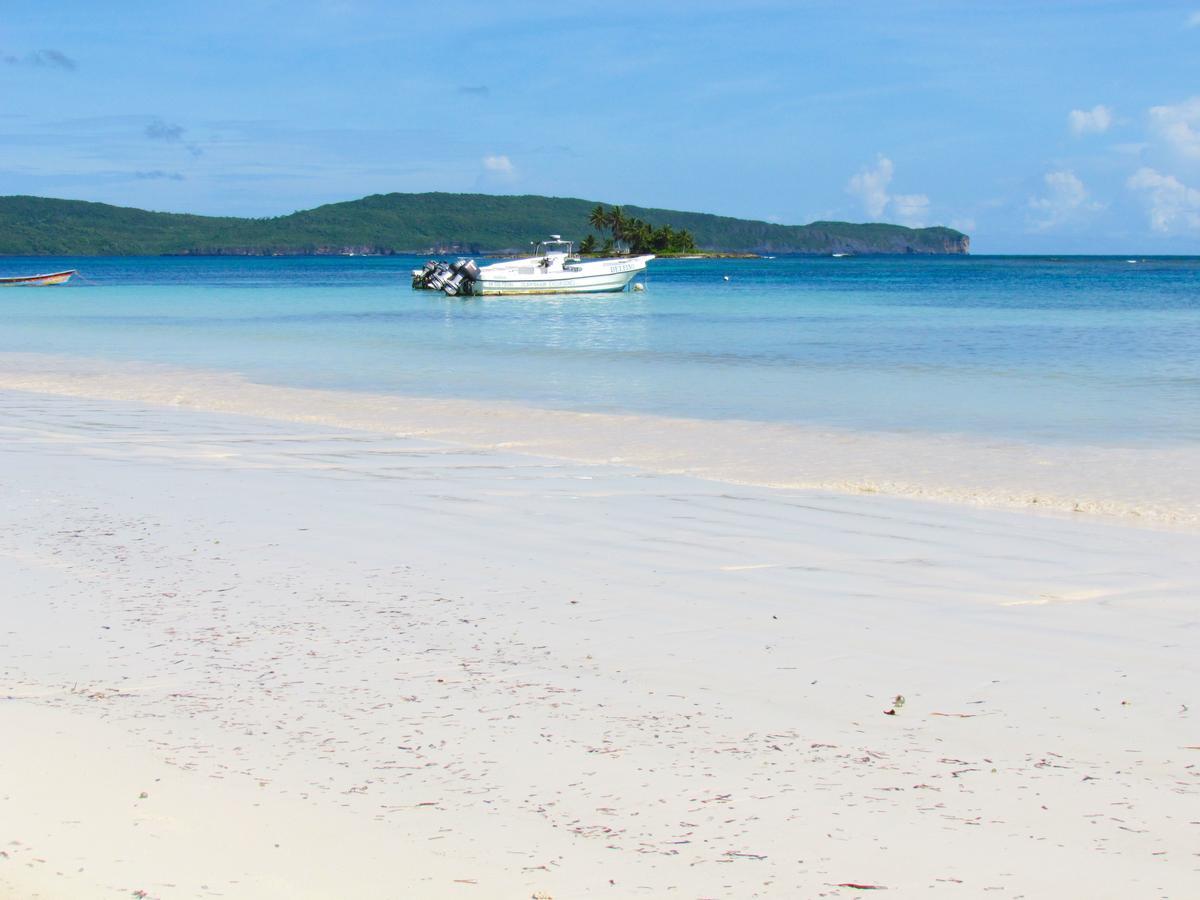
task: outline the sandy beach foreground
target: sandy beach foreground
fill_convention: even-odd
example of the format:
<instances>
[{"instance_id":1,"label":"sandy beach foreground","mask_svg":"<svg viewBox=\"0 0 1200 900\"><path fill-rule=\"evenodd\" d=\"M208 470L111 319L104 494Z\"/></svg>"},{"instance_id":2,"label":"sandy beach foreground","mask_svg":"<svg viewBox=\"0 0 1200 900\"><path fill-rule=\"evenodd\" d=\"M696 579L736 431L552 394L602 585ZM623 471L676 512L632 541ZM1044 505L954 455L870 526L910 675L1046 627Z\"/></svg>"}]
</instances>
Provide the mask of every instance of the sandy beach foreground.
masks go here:
<instances>
[{"instance_id":1,"label":"sandy beach foreground","mask_svg":"<svg viewBox=\"0 0 1200 900\"><path fill-rule=\"evenodd\" d=\"M25 898L848 897L885 887L891 896L1175 898L1200 896L1200 540L1196 533L956 504L749 485L303 423L32 392L0 393L0 897Z\"/></svg>"}]
</instances>

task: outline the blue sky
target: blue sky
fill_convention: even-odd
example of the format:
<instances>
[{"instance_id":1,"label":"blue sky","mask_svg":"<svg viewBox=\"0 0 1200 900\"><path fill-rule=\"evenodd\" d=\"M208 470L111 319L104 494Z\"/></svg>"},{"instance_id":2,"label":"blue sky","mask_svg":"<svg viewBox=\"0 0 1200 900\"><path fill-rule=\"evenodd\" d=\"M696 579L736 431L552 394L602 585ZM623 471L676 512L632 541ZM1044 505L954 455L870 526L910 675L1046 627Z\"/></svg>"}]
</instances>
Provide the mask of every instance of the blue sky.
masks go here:
<instances>
[{"instance_id":1,"label":"blue sky","mask_svg":"<svg viewBox=\"0 0 1200 900\"><path fill-rule=\"evenodd\" d=\"M1200 0L1173 2L739 2L410 3L338 0L95 3L4 0L0 26L0 192L76 198L173 211L268 216L372 193L432 190L551 194L799 223L822 219L952 225L972 234L975 252L1200 252Z\"/></svg>"}]
</instances>

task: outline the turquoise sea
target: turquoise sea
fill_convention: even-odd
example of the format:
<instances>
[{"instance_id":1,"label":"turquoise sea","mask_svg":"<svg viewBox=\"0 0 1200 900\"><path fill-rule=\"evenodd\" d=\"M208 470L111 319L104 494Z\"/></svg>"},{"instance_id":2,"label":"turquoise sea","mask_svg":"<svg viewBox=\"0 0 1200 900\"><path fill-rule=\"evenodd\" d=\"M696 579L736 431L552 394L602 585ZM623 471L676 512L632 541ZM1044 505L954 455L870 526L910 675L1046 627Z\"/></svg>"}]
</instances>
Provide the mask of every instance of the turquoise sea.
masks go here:
<instances>
[{"instance_id":1,"label":"turquoise sea","mask_svg":"<svg viewBox=\"0 0 1200 900\"><path fill-rule=\"evenodd\" d=\"M645 292L568 297L459 299L409 289L409 271L423 258L223 258L1 259L0 275L78 268L82 275L65 287L3 289L0 351L158 363L230 372L267 384L439 397L507 400L542 407L795 423L857 430L946 433L1047 442L1159 445L1200 442L1200 258L886 257L654 261Z\"/></svg>"}]
</instances>

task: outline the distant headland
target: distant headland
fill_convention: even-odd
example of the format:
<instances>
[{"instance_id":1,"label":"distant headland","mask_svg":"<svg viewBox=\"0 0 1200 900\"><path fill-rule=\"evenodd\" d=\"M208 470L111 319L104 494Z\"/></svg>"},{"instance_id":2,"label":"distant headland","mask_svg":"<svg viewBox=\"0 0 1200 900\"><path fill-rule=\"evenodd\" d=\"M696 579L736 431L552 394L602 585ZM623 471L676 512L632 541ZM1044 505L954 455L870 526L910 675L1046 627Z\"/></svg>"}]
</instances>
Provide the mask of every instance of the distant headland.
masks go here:
<instances>
[{"instance_id":1,"label":"distant headland","mask_svg":"<svg viewBox=\"0 0 1200 900\"><path fill-rule=\"evenodd\" d=\"M554 233L579 242L595 230L589 222L597 201L539 196L432 193L410 194L392 193L327 205L272 218L239 218L155 212L92 202L23 196L0 197L0 256L239 255L392 255L414 253L495 253L528 251L530 241ZM721 254L968 254L969 236L948 227L911 228L893 224L820 221L805 225L786 225L707 214L624 205L624 213L652 227L684 229L700 251Z\"/></svg>"}]
</instances>

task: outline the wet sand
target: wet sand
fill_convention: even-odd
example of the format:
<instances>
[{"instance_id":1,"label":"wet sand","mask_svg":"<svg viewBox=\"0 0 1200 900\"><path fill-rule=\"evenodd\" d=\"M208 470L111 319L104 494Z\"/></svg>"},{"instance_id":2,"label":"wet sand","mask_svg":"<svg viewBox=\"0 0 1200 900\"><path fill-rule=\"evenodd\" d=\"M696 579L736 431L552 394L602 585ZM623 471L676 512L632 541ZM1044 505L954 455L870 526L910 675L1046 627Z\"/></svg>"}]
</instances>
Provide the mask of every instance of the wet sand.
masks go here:
<instances>
[{"instance_id":1,"label":"wet sand","mask_svg":"<svg viewBox=\"0 0 1200 900\"><path fill-rule=\"evenodd\" d=\"M37 354L0 353L0 389L86 398L123 400L207 412L228 413L395 436L438 440L480 450L511 450L577 463L630 465L655 474L677 474L741 485L900 497L980 507L1091 516L1129 524L1200 530L1200 456L1189 442L1138 445L1036 442L948 433L854 431L809 425L549 409L513 402L493 402L316 389L258 383L232 372Z\"/></svg>"},{"instance_id":2,"label":"wet sand","mask_svg":"<svg viewBox=\"0 0 1200 900\"><path fill-rule=\"evenodd\" d=\"M0 400L0 897L153 897L850 897L877 886L894 896L1181 897L1200 894L1199 555L1195 532L898 498L759 486L327 425L7 390Z\"/></svg>"}]
</instances>

